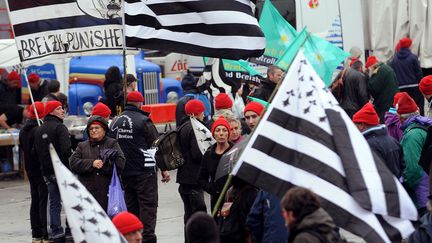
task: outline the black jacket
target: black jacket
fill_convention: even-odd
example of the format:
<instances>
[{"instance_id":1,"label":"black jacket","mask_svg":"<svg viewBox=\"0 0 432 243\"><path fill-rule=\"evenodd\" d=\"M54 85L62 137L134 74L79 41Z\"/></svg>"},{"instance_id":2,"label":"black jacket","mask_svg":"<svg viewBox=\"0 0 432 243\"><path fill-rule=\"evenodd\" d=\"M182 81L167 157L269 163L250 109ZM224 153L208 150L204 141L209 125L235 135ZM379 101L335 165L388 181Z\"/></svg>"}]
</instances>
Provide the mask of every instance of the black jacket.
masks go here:
<instances>
[{"instance_id":1,"label":"black jacket","mask_svg":"<svg viewBox=\"0 0 432 243\"><path fill-rule=\"evenodd\" d=\"M148 149L150 149L153 142L159 135L152 121L148 118L148 114L132 105L126 105L123 113L112 121L110 125L110 135L112 138L116 138L126 158L126 165L122 175L125 176L132 176L141 175L144 173L154 173L156 164L154 159L148 153Z\"/></svg>"},{"instance_id":2,"label":"black jacket","mask_svg":"<svg viewBox=\"0 0 432 243\"><path fill-rule=\"evenodd\" d=\"M115 162L118 175L120 174L125 166L125 158L121 149L118 143L115 139L105 136L100 142L94 142L87 140L78 144L77 148L69 159L71 171L78 175L80 181L95 198L104 209L107 210L108 200L107 194L113 171L113 166ZM94 160L99 159L103 159L101 156L101 152L107 149L111 149L117 151L115 155L105 161L101 169L96 169L93 165Z\"/></svg>"},{"instance_id":3,"label":"black jacket","mask_svg":"<svg viewBox=\"0 0 432 243\"><path fill-rule=\"evenodd\" d=\"M105 93L106 99L101 99L101 102L105 103L110 109L111 111L111 116L115 116L119 114L118 110L123 110L123 98L124 100L123 91L123 87L120 82L114 82L110 84L104 89Z\"/></svg>"},{"instance_id":4,"label":"black jacket","mask_svg":"<svg viewBox=\"0 0 432 243\"><path fill-rule=\"evenodd\" d=\"M177 174L177 183L182 184L195 185L199 185L198 180L198 175L203 155L202 154L199 148L191 122L189 118L184 118L187 120L181 128L179 134L179 140L185 163L178 169Z\"/></svg>"},{"instance_id":5,"label":"black jacket","mask_svg":"<svg viewBox=\"0 0 432 243\"><path fill-rule=\"evenodd\" d=\"M35 131L35 146L37 155L41 163L42 173L43 176L50 176L54 175L54 172L49 151L49 143L52 143L62 163L67 167L69 167L69 158L72 153L71 148L70 134L67 128L63 123L63 120L55 116L47 115L44 119L44 124ZM48 139L44 139L43 137L44 133L48 135Z\"/></svg>"},{"instance_id":6,"label":"black jacket","mask_svg":"<svg viewBox=\"0 0 432 243\"><path fill-rule=\"evenodd\" d=\"M42 81L38 89L37 90L33 90L32 88L32 93L34 101L40 101L49 94L47 84L48 86L48 82L46 81ZM31 100L29 97L29 104L31 104Z\"/></svg>"},{"instance_id":7,"label":"black jacket","mask_svg":"<svg viewBox=\"0 0 432 243\"><path fill-rule=\"evenodd\" d=\"M11 88L7 85L6 81L1 81L0 79L0 104L21 104L21 89L19 88Z\"/></svg>"},{"instance_id":8,"label":"black jacket","mask_svg":"<svg viewBox=\"0 0 432 243\"><path fill-rule=\"evenodd\" d=\"M397 140L387 134L387 131L384 125L378 126L366 130L363 134L367 141L370 147L385 163L390 171L398 178L400 178L404 170L403 151Z\"/></svg>"},{"instance_id":9,"label":"black jacket","mask_svg":"<svg viewBox=\"0 0 432 243\"><path fill-rule=\"evenodd\" d=\"M366 75L352 68L348 68L345 73L343 79L344 86L343 87L343 93L342 97L336 97L339 95L335 94L335 96L340 102L341 107L351 116L356 112L362 108L369 100L369 96L367 88L368 82ZM342 75L341 71L336 78L337 80Z\"/></svg>"},{"instance_id":10,"label":"black jacket","mask_svg":"<svg viewBox=\"0 0 432 243\"><path fill-rule=\"evenodd\" d=\"M276 87L276 84L271 81L267 79L266 79L262 81L260 86L256 88L252 96L256 98L258 98L265 101L269 101L271 95Z\"/></svg>"},{"instance_id":11,"label":"black jacket","mask_svg":"<svg viewBox=\"0 0 432 243\"><path fill-rule=\"evenodd\" d=\"M36 151L34 145L34 138L36 129L38 126L36 119L29 119L24 125L20 131L19 136L19 145L23 152L24 156L24 163L26 172L29 177L41 177L40 162L36 154Z\"/></svg>"}]
</instances>

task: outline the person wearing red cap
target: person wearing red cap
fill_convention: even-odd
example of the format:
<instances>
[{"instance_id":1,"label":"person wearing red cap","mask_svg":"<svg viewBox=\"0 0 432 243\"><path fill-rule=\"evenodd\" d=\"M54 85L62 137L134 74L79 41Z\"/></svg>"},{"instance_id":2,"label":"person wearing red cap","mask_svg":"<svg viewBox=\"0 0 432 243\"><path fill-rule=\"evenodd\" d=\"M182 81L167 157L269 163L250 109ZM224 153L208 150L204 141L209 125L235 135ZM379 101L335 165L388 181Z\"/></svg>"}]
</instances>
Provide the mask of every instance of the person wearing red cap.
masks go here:
<instances>
[{"instance_id":1,"label":"person wearing red cap","mask_svg":"<svg viewBox=\"0 0 432 243\"><path fill-rule=\"evenodd\" d=\"M156 242L155 228L156 224L158 197L158 190L157 173L155 155L156 151L152 146L153 142L159 137L158 131L146 112L140 109L145 99L139 91L132 91L127 96L127 102L122 113L113 120L110 125L110 136L117 140L126 158L126 165L122 174L122 180L125 192L125 197L126 205L129 211L139 217L146 227L143 229L143 242ZM168 182L170 178L168 171L162 171L162 182Z\"/></svg>"},{"instance_id":2,"label":"person wearing red cap","mask_svg":"<svg viewBox=\"0 0 432 243\"><path fill-rule=\"evenodd\" d=\"M370 78L368 84L368 88L369 92L373 99L373 104L380 119L380 121L384 121L385 112L387 112L392 105L394 96L399 90L396 75L391 67L384 63L379 61L375 56L370 56L367 61L366 66L369 70Z\"/></svg>"},{"instance_id":3,"label":"person wearing red cap","mask_svg":"<svg viewBox=\"0 0 432 243\"><path fill-rule=\"evenodd\" d=\"M401 178L404 167L402 150L397 140L396 140L388 135L385 125L380 125L378 116L372 104L367 102L358 112L354 114L352 120L363 135L368 143L370 147L382 160L386 164L388 168L397 178Z\"/></svg>"},{"instance_id":4,"label":"person wearing red cap","mask_svg":"<svg viewBox=\"0 0 432 243\"><path fill-rule=\"evenodd\" d=\"M118 214L111 220L119 232L124 236L128 243L141 243L142 241L142 233L144 226L140 220L133 214L128 212L122 212Z\"/></svg>"},{"instance_id":5,"label":"person wearing red cap","mask_svg":"<svg viewBox=\"0 0 432 243\"><path fill-rule=\"evenodd\" d=\"M244 115L247 126L252 130L258 123L261 116L262 116L265 109L265 108L261 103L254 101L252 101L245 106L244 111Z\"/></svg>"},{"instance_id":6,"label":"person wearing red cap","mask_svg":"<svg viewBox=\"0 0 432 243\"><path fill-rule=\"evenodd\" d=\"M267 77L259 84L261 85L257 87L252 95L252 97L258 98L265 101L269 101L270 97L277 85L277 84L281 82L282 78L283 72L278 66L272 65L268 67L267 72Z\"/></svg>"},{"instance_id":7,"label":"person wearing red cap","mask_svg":"<svg viewBox=\"0 0 432 243\"><path fill-rule=\"evenodd\" d=\"M226 152L230 150L233 144L229 142L229 138L231 129L229 122L222 116L213 123L211 131L212 135L216 141L216 143L210 147L208 149L204 154L201 163L201 167L199 173L198 179L200 183L203 187L206 192L211 195L211 209L213 209L219 196L223 186L226 180L226 177L222 177L216 181L215 176L217 167L221 158Z\"/></svg>"},{"instance_id":8,"label":"person wearing red cap","mask_svg":"<svg viewBox=\"0 0 432 243\"><path fill-rule=\"evenodd\" d=\"M46 80L42 79L35 73L30 73L32 74L28 75L28 84L31 89L32 94L34 102L35 101L42 101L43 98L49 93L48 90L48 83ZM31 99L29 97L29 103L31 103Z\"/></svg>"},{"instance_id":9,"label":"person wearing red cap","mask_svg":"<svg viewBox=\"0 0 432 243\"><path fill-rule=\"evenodd\" d=\"M420 83L419 84L419 89L423 96L427 101L427 109L424 111L424 115L429 118L432 118L432 75L428 75L421 79Z\"/></svg>"},{"instance_id":10,"label":"person wearing red cap","mask_svg":"<svg viewBox=\"0 0 432 243\"><path fill-rule=\"evenodd\" d=\"M99 102L93 107L91 115L94 116L100 116L104 118L107 122L109 120L111 113L111 111L108 106L101 102Z\"/></svg>"},{"instance_id":11,"label":"person wearing red cap","mask_svg":"<svg viewBox=\"0 0 432 243\"><path fill-rule=\"evenodd\" d=\"M108 191L115 164L118 175L120 174L125 166L125 157L116 139L107 136L108 124L105 118L96 115L89 118L86 129L89 139L79 143L76 149L69 159L70 169L73 173L77 175L80 181L94 197L102 208L107 212L108 200Z\"/></svg>"},{"instance_id":12,"label":"person wearing red cap","mask_svg":"<svg viewBox=\"0 0 432 243\"><path fill-rule=\"evenodd\" d=\"M30 206L30 222L32 233L33 242L42 242L42 240L48 240L47 225L47 203L48 193L46 185L40 170L40 162L34 150L34 139L35 132L38 126L34 109L35 106L40 120L43 118L45 113L44 109L44 104L41 102L36 102L32 105L28 106L28 114L29 118L20 131L19 136L19 145L23 152L24 158L24 166L30 186L31 203Z\"/></svg>"},{"instance_id":13,"label":"person wearing red cap","mask_svg":"<svg viewBox=\"0 0 432 243\"><path fill-rule=\"evenodd\" d=\"M424 99L419 89L419 83L423 76L419 61L417 56L411 52L410 47L412 43L411 38L404 38L400 39L398 45L400 46L400 50L395 54L389 64L395 72L398 82L399 90L402 92L407 92L415 101L417 105L420 109L420 114L423 115L424 113Z\"/></svg>"},{"instance_id":14,"label":"person wearing red cap","mask_svg":"<svg viewBox=\"0 0 432 243\"><path fill-rule=\"evenodd\" d=\"M53 167L49 150L49 144L51 143L54 147L63 165L69 168L69 158L72 153L70 135L67 127L62 123L65 116L61 101L46 101L45 108L45 113L44 122L35 132L35 147L36 153L41 164L41 171L48 188L49 204L50 230L50 239L52 239L56 242L64 241L65 235L61 220L61 211L62 207L60 194ZM67 229L66 229L69 234L68 227Z\"/></svg>"},{"instance_id":15,"label":"person wearing red cap","mask_svg":"<svg viewBox=\"0 0 432 243\"><path fill-rule=\"evenodd\" d=\"M415 192L413 199L421 216L425 212L429 194L429 188L428 184L429 178L420 165L419 165L421 153L426 140L427 132L426 127L432 125L432 120L419 115L419 109L413 99L406 92L402 92L396 105L403 132L403 136L400 142L403 150L405 165L406 166L403 174L406 186L411 190Z\"/></svg>"},{"instance_id":16,"label":"person wearing red cap","mask_svg":"<svg viewBox=\"0 0 432 243\"><path fill-rule=\"evenodd\" d=\"M184 225L188 220L192 214L198 211L206 212L207 210L204 199L204 194L202 186L200 185L197 177L200 167L203 155L198 145L198 141L193 128L190 117L196 118L199 122L203 123L205 107L203 103L199 100L194 99L188 101L185 106L185 111L188 116L178 130L179 134L179 141L184 160L185 160L184 164L178 168L176 182L180 184L178 190L184 205Z\"/></svg>"},{"instance_id":17,"label":"person wearing red cap","mask_svg":"<svg viewBox=\"0 0 432 243\"><path fill-rule=\"evenodd\" d=\"M18 72L14 71L13 71L9 73L5 79L0 80L0 104L21 104L21 76Z\"/></svg>"}]
</instances>

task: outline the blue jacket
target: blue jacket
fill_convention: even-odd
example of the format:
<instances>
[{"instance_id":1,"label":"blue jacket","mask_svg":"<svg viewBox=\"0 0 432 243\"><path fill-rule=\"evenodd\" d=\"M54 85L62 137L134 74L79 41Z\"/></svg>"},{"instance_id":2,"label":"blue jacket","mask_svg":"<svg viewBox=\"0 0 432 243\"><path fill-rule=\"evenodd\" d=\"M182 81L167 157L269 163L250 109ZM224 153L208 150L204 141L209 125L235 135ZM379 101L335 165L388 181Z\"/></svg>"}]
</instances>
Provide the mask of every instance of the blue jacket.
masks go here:
<instances>
[{"instance_id":1,"label":"blue jacket","mask_svg":"<svg viewBox=\"0 0 432 243\"><path fill-rule=\"evenodd\" d=\"M280 206L280 199L276 196L265 191L260 190L250 211L246 221L246 224L253 236L255 240L254 242L261 243L274 243L287 242L288 236L288 231L285 224L282 214L282 210Z\"/></svg>"},{"instance_id":2,"label":"blue jacket","mask_svg":"<svg viewBox=\"0 0 432 243\"><path fill-rule=\"evenodd\" d=\"M422 77L422 72L419 61L417 56L411 53L410 49L406 48L402 48L394 57L390 63L390 65L393 69L395 73L399 83L399 88L405 88L414 87L418 84Z\"/></svg>"}]
</instances>

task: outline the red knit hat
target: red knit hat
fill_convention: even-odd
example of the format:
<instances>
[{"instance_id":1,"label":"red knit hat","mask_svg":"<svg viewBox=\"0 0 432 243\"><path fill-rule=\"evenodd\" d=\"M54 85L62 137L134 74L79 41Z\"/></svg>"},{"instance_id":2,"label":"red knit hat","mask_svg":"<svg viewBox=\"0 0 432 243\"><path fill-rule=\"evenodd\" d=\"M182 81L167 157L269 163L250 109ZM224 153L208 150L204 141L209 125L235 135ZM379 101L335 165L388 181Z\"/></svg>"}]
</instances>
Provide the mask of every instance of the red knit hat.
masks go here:
<instances>
[{"instance_id":1,"label":"red knit hat","mask_svg":"<svg viewBox=\"0 0 432 243\"><path fill-rule=\"evenodd\" d=\"M260 103L255 101L252 101L245 106L244 110L244 114L248 111L250 111L254 112L260 116L261 116L263 111L264 111L265 107Z\"/></svg>"},{"instance_id":2,"label":"red knit hat","mask_svg":"<svg viewBox=\"0 0 432 243\"><path fill-rule=\"evenodd\" d=\"M201 113L205 111L205 107L203 103L199 100L193 99L187 102L185 106L185 111L187 115L193 115L197 116L201 114Z\"/></svg>"},{"instance_id":3,"label":"red knit hat","mask_svg":"<svg viewBox=\"0 0 432 243\"><path fill-rule=\"evenodd\" d=\"M120 232L120 233L124 235L135 231L143 229L144 227L141 221L134 214L125 211L118 213L112 220L112 221L115 226Z\"/></svg>"},{"instance_id":4,"label":"red knit hat","mask_svg":"<svg viewBox=\"0 0 432 243\"><path fill-rule=\"evenodd\" d=\"M38 116L40 119L44 117L45 115L45 106L43 102L40 102L39 101L35 102L33 103L35 104L29 105L27 109L29 118L34 119L36 118L36 114L35 114L33 106L34 107L35 105L38 115Z\"/></svg>"},{"instance_id":5,"label":"red knit hat","mask_svg":"<svg viewBox=\"0 0 432 243\"><path fill-rule=\"evenodd\" d=\"M377 63L378 63L378 58L377 60L376 56L369 56L366 62L365 67L368 68L373 65Z\"/></svg>"},{"instance_id":6,"label":"red knit hat","mask_svg":"<svg viewBox=\"0 0 432 243\"><path fill-rule=\"evenodd\" d=\"M8 80L11 81L17 80L21 81L21 77L18 72L14 71L13 71L9 73L7 77Z\"/></svg>"},{"instance_id":7,"label":"red knit hat","mask_svg":"<svg viewBox=\"0 0 432 243\"><path fill-rule=\"evenodd\" d=\"M132 102L144 102L144 98L142 94L138 91L134 91L130 92L127 96L127 101Z\"/></svg>"},{"instance_id":8,"label":"red knit hat","mask_svg":"<svg viewBox=\"0 0 432 243\"><path fill-rule=\"evenodd\" d=\"M393 107L396 107L397 104L400 97L401 97L402 93L406 93L404 92L397 92L394 96Z\"/></svg>"},{"instance_id":9,"label":"red knit hat","mask_svg":"<svg viewBox=\"0 0 432 243\"><path fill-rule=\"evenodd\" d=\"M409 38L406 37L399 40L400 49L401 48L409 48L412 44L412 40Z\"/></svg>"},{"instance_id":10,"label":"red knit hat","mask_svg":"<svg viewBox=\"0 0 432 243\"><path fill-rule=\"evenodd\" d=\"M372 104L368 102L357 112L353 115L353 119L352 119L354 123L364 123L368 125L375 126L379 124L379 118Z\"/></svg>"},{"instance_id":11,"label":"red knit hat","mask_svg":"<svg viewBox=\"0 0 432 243\"><path fill-rule=\"evenodd\" d=\"M35 73L31 73L28 77L28 82L34 84L34 83L38 83L40 79L39 75L38 75Z\"/></svg>"},{"instance_id":12,"label":"red knit hat","mask_svg":"<svg viewBox=\"0 0 432 243\"><path fill-rule=\"evenodd\" d=\"M111 115L111 111L110 108L103 103L102 102L98 102L93 108L91 115L97 115L107 119Z\"/></svg>"},{"instance_id":13,"label":"red knit hat","mask_svg":"<svg viewBox=\"0 0 432 243\"><path fill-rule=\"evenodd\" d=\"M45 105L45 113L46 115L49 114L54 111L57 107L62 106L62 103L60 101L54 100L50 100L52 101L47 101Z\"/></svg>"},{"instance_id":14,"label":"red knit hat","mask_svg":"<svg viewBox=\"0 0 432 243\"><path fill-rule=\"evenodd\" d=\"M419 88L421 92L425 95L432 95L432 75L428 75L421 79L420 83L419 84Z\"/></svg>"},{"instance_id":15,"label":"red knit hat","mask_svg":"<svg viewBox=\"0 0 432 243\"><path fill-rule=\"evenodd\" d=\"M351 60L349 64L350 67L355 63L360 60L359 59L359 58L354 57L352 58L351 59Z\"/></svg>"},{"instance_id":16,"label":"red knit hat","mask_svg":"<svg viewBox=\"0 0 432 243\"><path fill-rule=\"evenodd\" d=\"M230 97L225 93L219 93L215 98L215 108L216 110L225 109L231 109L233 105L233 103Z\"/></svg>"},{"instance_id":17,"label":"red knit hat","mask_svg":"<svg viewBox=\"0 0 432 243\"><path fill-rule=\"evenodd\" d=\"M214 133L216 128L219 126L223 126L227 128L228 132L228 138L230 135L231 131L231 127L229 123L225 118L224 116L221 116L213 123L211 131L212 132L212 136L214 137Z\"/></svg>"},{"instance_id":18,"label":"red knit hat","mask_svg":"<svg viewBox=\"0 0 432 243\"><path fill-rule=\"evenodd\" d=\"M396 109L398 114L407 114L412 113L418 111L419 108L418 107L414 100L405 92L402 92L398 101Z\"/></svg>"}]
</instances>

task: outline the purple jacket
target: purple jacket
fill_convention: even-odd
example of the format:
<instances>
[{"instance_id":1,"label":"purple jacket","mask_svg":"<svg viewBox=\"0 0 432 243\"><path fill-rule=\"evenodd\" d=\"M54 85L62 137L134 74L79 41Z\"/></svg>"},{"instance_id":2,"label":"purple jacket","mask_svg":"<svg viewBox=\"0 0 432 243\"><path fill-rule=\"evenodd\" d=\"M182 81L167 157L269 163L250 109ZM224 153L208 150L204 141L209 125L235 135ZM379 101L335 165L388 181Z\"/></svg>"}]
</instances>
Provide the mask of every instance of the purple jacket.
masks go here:
<instances>
[{"instance_id":1,"label":"purple jacket","mask_svg":"<svg viewBox=\"0 0 432 243\"><path fill-rule=\"evenodd\" d=\"M387 128L388 132L388 134L394 138L395 138L399 143L402 137L403 133L403 132L400 128L401 125L398 117L397 114L394 114L390 112L386 112L385 115L385 124Z\"/></svg>"}]
</instances>

